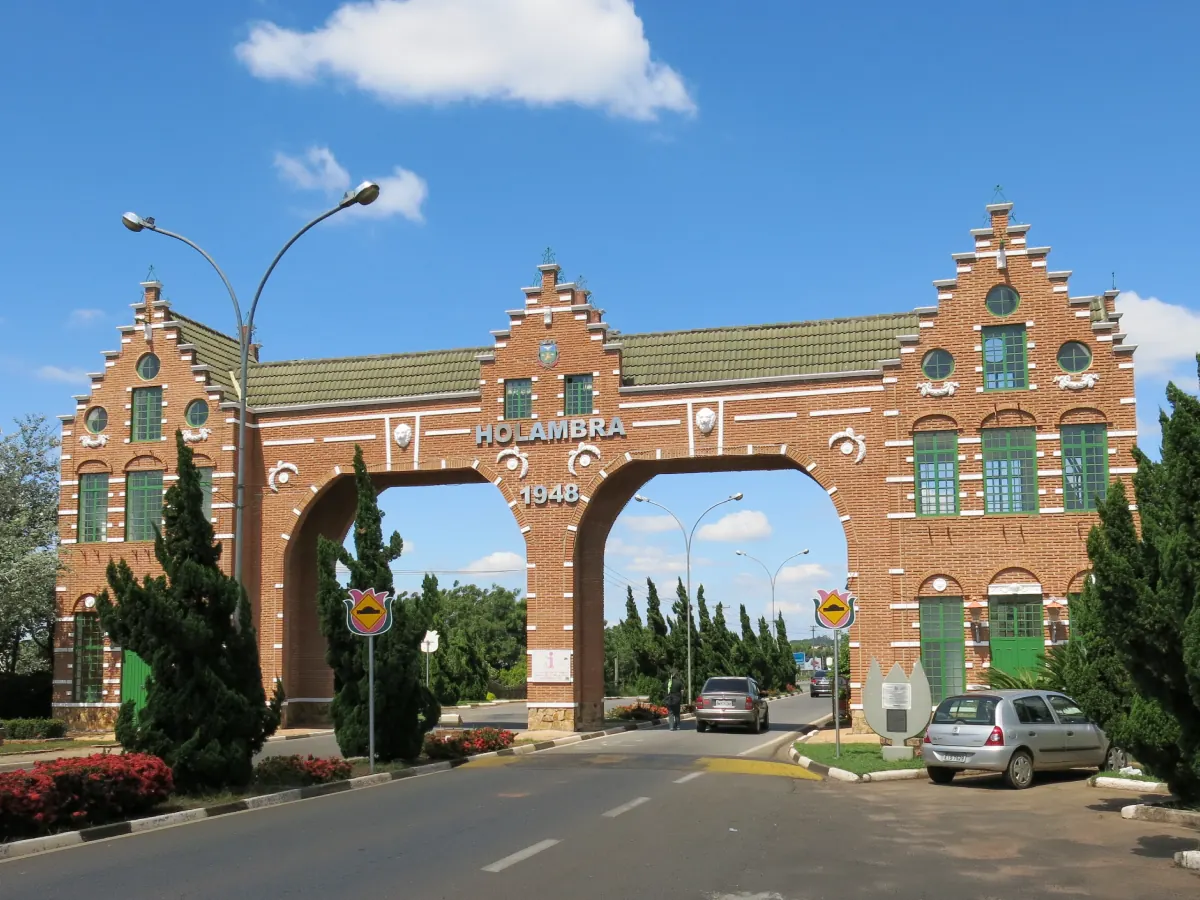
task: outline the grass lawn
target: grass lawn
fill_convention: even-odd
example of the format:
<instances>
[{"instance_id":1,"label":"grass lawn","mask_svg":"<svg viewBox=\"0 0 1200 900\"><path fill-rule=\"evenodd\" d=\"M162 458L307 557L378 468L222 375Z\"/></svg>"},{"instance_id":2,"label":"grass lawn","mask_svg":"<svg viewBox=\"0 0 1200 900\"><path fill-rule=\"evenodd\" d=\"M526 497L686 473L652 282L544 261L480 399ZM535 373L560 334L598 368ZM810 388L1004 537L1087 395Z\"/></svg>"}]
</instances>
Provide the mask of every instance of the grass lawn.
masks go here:
<instances>
[{"instance_id":1,"label":"grass lawn","mask_svg":"<svg viewBox=\"0 0 1200 900\"><path fill-rule=\"evenodd\" d=\"M835 758L835 744L798 742L794 745L799 753L820 764L845 770L859 775L877 771L924 768L924 761L919 756L907 760L885 761L881 758L880 747L876 745L848 743L842 745L840 758Z\"/></svg>"},{"instance_id":2,"label":"grass lawn","mask_svg":"<svg viewBox=\"0 0 1200 900\"><path fill-rule=\"evenodd\" d=\"M13 755L20 755L35 752L71 749L86 749L94 747L98 749L119 746L117 741L77 741L69 739L61 739L59 740L14 742L10 740L0 746L0 756Z\"/></svg>"},{"instance_id":3,"label":"grass lawn","mask_svg":"<svg viewBox=\"0 0 1200 900\"><path fill-rule=\"evenodd\" d=\"M1101 777L1121 779L1140 781L1152 783L1160 783L1162 780L1156 777L1148 775L1128 775L1113 771L1100 771L1096 777Z\"/></svg>"}]
</instances>

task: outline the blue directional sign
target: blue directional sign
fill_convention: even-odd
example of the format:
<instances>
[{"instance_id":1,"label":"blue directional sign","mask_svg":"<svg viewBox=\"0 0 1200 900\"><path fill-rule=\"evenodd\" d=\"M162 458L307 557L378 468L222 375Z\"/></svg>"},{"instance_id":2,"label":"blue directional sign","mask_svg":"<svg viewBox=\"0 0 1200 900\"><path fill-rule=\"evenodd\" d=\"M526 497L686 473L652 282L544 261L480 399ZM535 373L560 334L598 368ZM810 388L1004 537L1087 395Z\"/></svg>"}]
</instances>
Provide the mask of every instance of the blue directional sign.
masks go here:
<instances>
[{"instance_id":1,"label":"blue directional sign","mask_svg":"<svg viewBox=\"0 0 1200 900\"><path fill-rule=\"evenodd\" d=\"M806 662L806 653L802 652L794 652L793 654L794 660L797 665L802 664Z\"/></svg>"}]
</instances>

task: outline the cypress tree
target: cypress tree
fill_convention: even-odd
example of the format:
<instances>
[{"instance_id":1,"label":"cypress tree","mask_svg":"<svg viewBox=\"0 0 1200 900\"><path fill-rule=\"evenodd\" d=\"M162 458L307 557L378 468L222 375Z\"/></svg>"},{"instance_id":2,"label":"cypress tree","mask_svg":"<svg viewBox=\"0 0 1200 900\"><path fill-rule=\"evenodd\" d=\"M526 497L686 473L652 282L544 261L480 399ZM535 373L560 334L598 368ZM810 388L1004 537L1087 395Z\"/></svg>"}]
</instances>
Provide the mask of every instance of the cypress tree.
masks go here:
<instances>
[{"instance_id":1,"label":"cypress tree","mask_svg":"<svg viewBox=\"0 0 1200 900\"><path fill-rule=\"evenodd\" d=\"M778 675L776 643L770 632L769 624L764 616L760 616L758 627L759 658L756 662L756 677L761 687L768 689L778 689Z\"/></svg>"},{"instance_id":2,"label":"cypress tree","mask_svg":"<svg viewBox=\"0 0 1200 900\"><path fill-rule=\"evenodd\" d=\"M724 614L724 606L721 602L716 605L711 631L708 677L713 677L733 674L735 669L734 656L737 639L728 629Z\"/></svg>"},{"instance_id":3,"label":"cypress tree","mask_svg":"<svg viewBox=\"0 0 1200 900\"><path fill-rule=\"evenodd\" d=\"M758 641L755 635L745 607L742 603L739 607L740 631L740 638L734 646L732 662L737 674L742 675L754 675L755 662L758 655Z\"/></svg>"},{"instance_id":4,"label":"cypress tree","mask_svg":"<svg viewBox=\"0 0 1200 900\"><path fill-rule=\"evenodd\" d=\"M796 671L796 666L783 615L781 611L777 616L775 625L776 629L777 663L777 677L781 690L795 683Z\"/></svg>"},{"instance_id":5,"label":"cypress tree","mask_svg":"<svg viewBox=\"0 0 1200 900\"><path fill-rule=\"evenodd\" d=\"M382 516L375 489L366 468L360 446L356 445L354 460L357 506L353 530L356 555L352 557L342 545L322 537L318 539L318 606L321 630L327 640L327 661L334 671L334 695L332 711L337 742L345 757L366 755L368 748L368 701L367 638L351 634L346 626L345 589L336 582L336 564L341 561L350 571L349 588L394 592L394 583L390 563L401 555L404 541L394 531L386 545L383 539ZM441 709L436 697L425 686L421 642L430 620L430 612L421 599L406 598L393 601L394 623L388 632L375 638L375 662L376 754L379 760L412 759L419 755L425 734L437 724Z\"/></svg>"},{"instance_id":6,"label":"cypress tree","mask_svg":"<svg viewBox=\"0 0 1200 900\"><path fill-rule=\"evenodd\" d=\"M252 758L278 726L283 695L279 684L268 706L262 682L258 640L249 603L239 584L218 567L222 548L214 542L212 526L203 509L203 491L191 449L176 432L178 479L166 492L162 529L156 532L155 555L165 575L136 579L126 561L110 562L105 573L112 595L105 589L96 600L102 624L115 643L138 654L150 667L145 706L136 716L132 699L122 704L116 727L117 738L126 750L154 754L171 766L176 786L186 792L245 786L252 779Z\"/></svg>"},{"instance_id":7,"label":"cypress tree","mask_svg":"<svg viewBox=\"0 0 1200 900\"><path fill-rule=\"evenodd\" d=\"M656 586L651 579L647 577L647 603L646 626L644 634L644 644L646 665L643 671L647 692L653 700L659 701L665 693L665 685L668 674L668 627L661 610L661 605Z\"/></svg>"},{"instance_id":8,"label":"cypress tree","mask_svg":"<svg viewBox=\"0 0 1200 900\"><path fill-rule=\"evenodd\" d=\"M642 622L631 585L627 585L626 609L625 618L623 622L627 630L640 632L643 627Z\"/></svg>"},{"instance_id":9,"label":"cypress tree","mask_svg":"<svg viewBox=\"0 0 1200 900\"><path fill-rule=\"evenodd\" d=\"M487 693L488 668L479 645L472 641L469 628L470 624L466 617L457 613L450 617L446 613L445 593L440 589L438 579L433 574L425 574L418 604L421 619L427 623L425 628L439 631L439 648L428 660L431 689L441 705L454 706L462 700L484 700Z\"/></svg>"}]
</instances>

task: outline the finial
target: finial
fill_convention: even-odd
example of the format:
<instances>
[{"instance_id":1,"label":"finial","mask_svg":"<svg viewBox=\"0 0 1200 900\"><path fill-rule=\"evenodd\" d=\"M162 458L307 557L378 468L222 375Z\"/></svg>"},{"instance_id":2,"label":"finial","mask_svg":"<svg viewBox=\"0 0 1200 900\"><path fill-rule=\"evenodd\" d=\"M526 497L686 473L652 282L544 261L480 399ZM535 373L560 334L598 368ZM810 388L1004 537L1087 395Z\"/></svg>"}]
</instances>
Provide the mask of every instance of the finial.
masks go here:
<instances>
[{"instance_id":1,"label":"finial","mask_svg":"<svg viewBox=\"0 0 1200 900\"><path fill-rule=\"evenodd\" d=\"M550 265L556 262L554 250L551 247L547 246L543 253L542 260L542 265Z\"/></svg>"},{"instance_id":2,"label":"finial","mask_svg":"<svg viewBox=\"0 0 1200 900\"><path fill-rule=\"evenodd\" d=\"M144 280L146 282L152 282L157 280L155 276L155 269L152 263L149 267L147 274Z\"/></svg>"},{"instance_id":3,"label":"finial","mask_svg":"<svg viewBox=\"0 0 1200 900\"><path fill-rule=\"evenodd\" d=\"M1112 290L1117 290L1117 287L1115 275L1115 271L1111 272L1112 280Z\"/></svg>"}]
</instances>

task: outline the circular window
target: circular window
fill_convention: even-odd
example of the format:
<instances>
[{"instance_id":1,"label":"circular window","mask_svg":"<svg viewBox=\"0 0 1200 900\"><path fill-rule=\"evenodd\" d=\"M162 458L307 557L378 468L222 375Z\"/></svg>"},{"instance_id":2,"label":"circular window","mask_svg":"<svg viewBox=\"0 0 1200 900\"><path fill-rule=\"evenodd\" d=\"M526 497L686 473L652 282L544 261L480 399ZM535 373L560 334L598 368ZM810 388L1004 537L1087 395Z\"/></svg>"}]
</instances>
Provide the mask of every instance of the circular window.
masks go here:
<instances>
[{"instance_id":1,"label":"circular window","mask_svg":"<svg viewBox=\"0 0 1200 900\"><path fill-rule=\"evenodd\" d=\"M933 380L941 380L949 376L954 371L954 358L949 351L942 349L935 349L928 352L924 357L922 363L922 370L927 377Z\"/></svg>"},{"instance_id":2,"label":"circular window","mask_svg":"<svg viewBox=\"0 0 1200 900\"><path fill-rule=\"evenodd\" d=\"M103 431L107 425L108 419L106 410L102 407L96 406L88 410L85 416L85 426L89 432L95 434Z\"/></svg>"},{"instance_id":3,"label":"circular window","mask_svg":"<svg viewBox=\"0 0 1200 900\"><path fill-rule=\"evenodd\" d=\"M1019 294L1010 286L1002 284L994 287L989 291L986 297L986 305L991 314L1002 317L1010 315L1017 310L1020 300Z\"/></svg>"},{"instance_id":4,"label":"circular window","mask_svg":"<svg viewBox=\"0 0 1200 900\"><path fill-rule=\"evenodd\" d=\"M209 407L205 400L193 400L187 407L185 413L185 419L188 425L195 427L199 427L205 424L209 416Z\"/></svg>"},{"instance_id":5,"label":"circular window","mask_svg":"<svg viewBox=\"0 0 1200 900\"><path fill-rule=\"evenodd\" d=\"M138 360L136 368L138 376L144 380L150 380L155 378L158 374L160 370L160 362L157 356L151 352L143 356Z\"/></svg>"},{"instance_id":6,"label":"circular window","mask_svg":"<svg viewBox=\"0 0 1200 900\"><path fill-rule=\"evenodd\" d=\"M1063 370L1069 373L1078 373L1087 369L1091 364L1092 356L1088 347L1080 342L1072 341L1063 344L1057 354L1057 362Z\"/></svg>"}]
</instances>

